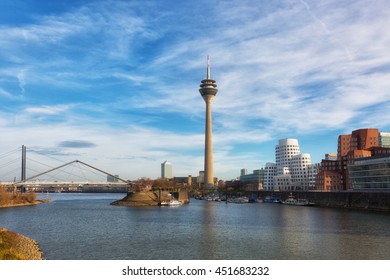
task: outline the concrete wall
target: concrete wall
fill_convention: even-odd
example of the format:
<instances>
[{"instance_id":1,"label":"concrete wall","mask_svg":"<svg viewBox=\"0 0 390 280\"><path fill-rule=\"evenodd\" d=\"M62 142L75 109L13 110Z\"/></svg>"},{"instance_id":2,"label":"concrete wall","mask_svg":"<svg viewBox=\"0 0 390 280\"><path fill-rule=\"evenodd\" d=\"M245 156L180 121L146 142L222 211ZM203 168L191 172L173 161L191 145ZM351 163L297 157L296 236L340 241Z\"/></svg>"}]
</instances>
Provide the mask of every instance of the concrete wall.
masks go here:
<instances>
[{"instance_id":1,"label":"concrete wall","mask_svg":"<svg viewBox=\"0 0 390 280\"><path fill-rule=\"evenodd\" d=\"M258 196L263 198L268 195L278 195L283 201L289 196L287 195L293 194L297 198L303 198L307 199L311 202L314 202L317 206L328 207L333 207L357 209L377 210L386 211L390 211L390 192L359 192L355 191L351 192L334 192L300 191L282 191L278 192L264 191L259 191Z\"/></svg>"}]
</instances>

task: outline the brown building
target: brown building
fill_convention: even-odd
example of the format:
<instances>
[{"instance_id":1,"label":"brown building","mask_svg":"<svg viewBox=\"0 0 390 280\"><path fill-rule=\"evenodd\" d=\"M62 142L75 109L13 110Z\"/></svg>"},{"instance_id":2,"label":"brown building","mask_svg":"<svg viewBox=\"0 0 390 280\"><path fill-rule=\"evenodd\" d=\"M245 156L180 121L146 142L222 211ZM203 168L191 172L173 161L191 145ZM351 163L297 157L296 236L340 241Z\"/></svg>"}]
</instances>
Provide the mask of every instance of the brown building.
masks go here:
<instances>
[{"instance_id":1,"label":"brown building","mask_svg":"<svg viewBox=\"0 0 390 280\"><path fill-rule=\"evenodd\" d=\"M363 150L379 146L379 133L377 128L369 128L365 129L359 129L352 132L352 134L344 135L340 135L338 139L338 160L341 160L345 156L351 151L356 150Z\"/></svg>"},{"instance_id":2,"label":"brown building","mask_svg":"<svg viewBox=\"0 0 390 280\"><path fill-rule=\"evenodd\" d=\"M320 170L315 179L315 189L318 190L331 191L344 189L343 176L340 170L340 161L338 161L335 154L326 154L324 159L321 162L320 166Z\"/></svg>"},{"instance_id":3,"label":"brown building","mask_svg":"<svg viewBox=\"0 0 390 280\"><path fill-rule=\"evenodd\" d=\"M351 134L341 135L338 138L338 146L337 159L328 159L322 160L320 170L316 177L316 190L348 190L352 185L349 183L347 166L353 164L355 160L365 157L371 157L375 153L384 153L383 149L377 149L379 145L379 133L377 128L368 128L364 129L353 130Z\"/></svg>"},{"instance_id":4,"label":"brown building","mask_svg":"<svg viewBox=\"0 0 390 280\"><path fill-rule=\"evenodd\" d=\"M316 189L326 191L337 191L342 190L344 189L343 178L341 172L337 171L323 170L317 174L316 179Z\"/></svg>"},{"instance_id":5,"label":"brown building","mask_svg":"<svg viewBox=\"0 0 390 280\"><path fill-rule=\"evenodd\" d=\"M352 134L348 135L340 135L338 141L338 161L340 161L340 171L343 177L344 189L347 190L351 187L349 181L347 168L348 164L353 164L355 160L361 158L366 157L370 157L371 153L368 149L379 146L379 132L377 128L367 128L365 129L360 129L352 131Z\"/></svg>"}]
</instances>

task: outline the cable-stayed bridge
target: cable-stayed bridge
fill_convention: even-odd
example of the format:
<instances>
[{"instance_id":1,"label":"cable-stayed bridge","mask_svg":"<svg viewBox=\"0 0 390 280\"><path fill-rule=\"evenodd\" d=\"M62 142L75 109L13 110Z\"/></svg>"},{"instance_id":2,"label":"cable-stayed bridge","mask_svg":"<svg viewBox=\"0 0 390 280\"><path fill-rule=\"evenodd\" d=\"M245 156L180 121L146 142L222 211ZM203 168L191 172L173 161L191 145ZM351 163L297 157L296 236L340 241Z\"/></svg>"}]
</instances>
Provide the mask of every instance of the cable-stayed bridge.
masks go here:
<instances>
[{"instance_id":1,"label":"cable-stayed bridge","mask_svg":"<svg viewBox=\"0 0 390 280\"><path fill-rule=\"evenodd\" d=\"M63 191L86 192L90 191L123 192L129 191L131 186L131 182L91 165L79 160L75 160L64 163L56 159L63 164L56 166L49 165L38 160L27 157L26 146L21 148L0 154L0 186L8 188L18 188L24 191ZM27 174L35 174L28 177ZM52 162L53 157L49 157ZM30 164L27 165L27 159ZM20 177L16 174L20 173Z\"/></svg>"}]
</instances>

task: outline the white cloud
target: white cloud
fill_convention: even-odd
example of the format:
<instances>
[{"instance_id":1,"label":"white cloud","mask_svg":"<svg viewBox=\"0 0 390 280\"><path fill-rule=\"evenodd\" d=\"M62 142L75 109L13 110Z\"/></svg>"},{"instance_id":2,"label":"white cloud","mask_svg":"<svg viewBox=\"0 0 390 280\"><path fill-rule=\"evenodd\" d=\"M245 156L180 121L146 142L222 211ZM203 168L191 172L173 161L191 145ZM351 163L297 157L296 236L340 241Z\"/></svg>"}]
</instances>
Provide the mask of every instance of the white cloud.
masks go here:
<instances>
[{"instance_id":1,"label":"white cloud","mask_svg":"<svg viewBox=\"0 0 390 280\"><path fill-rule=\"evenodd\" d=\"M1 88L0 89L0 95L8 99L14 99L15 97L14 95L7 91Z\"/></svg>"},{"instance_id":2,"label":"white cloud","mask_svg":"<svg viewBox=\"0 0 390 280\"><path fill-rule=\"evenodd\" d=\"M27 113L30 114L34 114L51 115L55 115L63 112L67 110L68 108L68 106L63 105L60 105L56 106L47 106L33 107L29 107L23 110Z\"/></svg>"}]
</instances>

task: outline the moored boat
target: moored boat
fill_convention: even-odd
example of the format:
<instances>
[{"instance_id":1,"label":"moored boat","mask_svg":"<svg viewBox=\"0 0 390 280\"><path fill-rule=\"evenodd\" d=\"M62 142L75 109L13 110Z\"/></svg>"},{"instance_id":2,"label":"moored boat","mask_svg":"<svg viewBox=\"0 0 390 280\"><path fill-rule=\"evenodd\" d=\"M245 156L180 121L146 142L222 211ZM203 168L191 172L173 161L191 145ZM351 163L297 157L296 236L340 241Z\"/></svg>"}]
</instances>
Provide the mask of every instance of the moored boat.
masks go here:
<instances>
[{"instance_id":1,"label":"moored boat","mask_svg":"<svg viewBox=\"0 0 390 280\"><path fill-rule=\"evenodd\" d=\"M229 198L227 201L227 202L232 203L237 203L239 204L244 203L248 203L249 201L250 200L246 197L236 197L232 198Z\"/></svg>"},{"instance_id":2,"label":"moored boat","mask_svg":"<svg viewBox=\"0 0 390 280\"><path fill-rule=\"evenodd\" d=\"M161 201L159 204L159 206L169 206L173 207L177 206L181 206L183 204L180 201L176 200L171 200L169 201Z\"/></svg>"},{"instance_id":3,"label":"moored boat","mask_svg":"<svg viewBox=\"0 0 390 280\"><path fill-rule=\"evenodd\" d=\"M277 196L274 195L270 196L266 196L263 200L263 202L268 203L281 203L281 199Z\"/></svg>"},{"instance_id":4,"label":"moored boat","mask_svg":"<svg viewBox=\"0 0 390 280\"><path fill-rule=\"evenodd\" d=\"M298 199L294 197L294 196L290 194L287 199L281 202L283 204L297 206L312 206L315 204L308 201L310 200L306 199Z\"/></svg>"}]
</instances>

